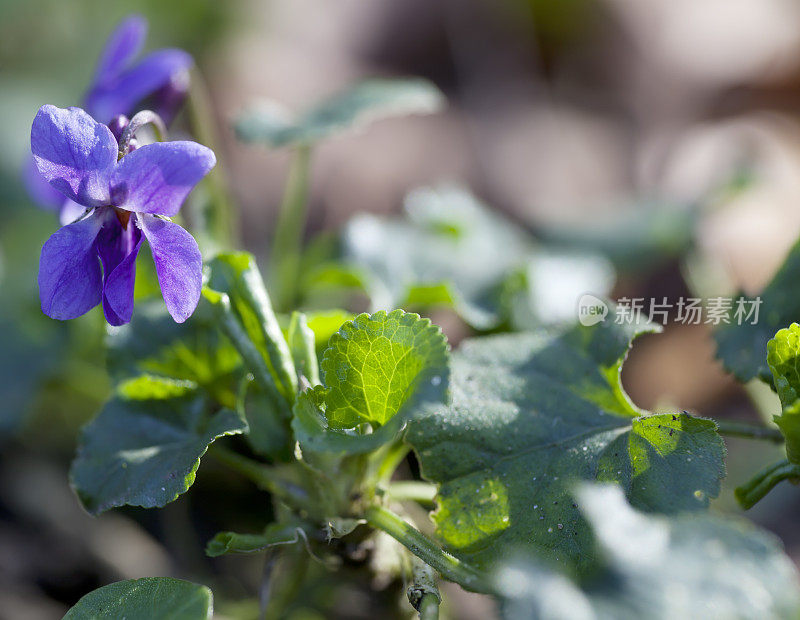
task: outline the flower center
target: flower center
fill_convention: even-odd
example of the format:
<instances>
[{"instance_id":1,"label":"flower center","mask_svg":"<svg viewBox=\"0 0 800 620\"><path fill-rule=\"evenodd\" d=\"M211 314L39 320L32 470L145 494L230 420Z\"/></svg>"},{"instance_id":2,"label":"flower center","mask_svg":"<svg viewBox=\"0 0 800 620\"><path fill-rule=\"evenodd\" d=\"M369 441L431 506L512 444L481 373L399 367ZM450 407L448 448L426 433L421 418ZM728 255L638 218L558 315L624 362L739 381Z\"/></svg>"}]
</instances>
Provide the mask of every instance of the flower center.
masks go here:
<instances>
[{"instance_id":1,"label":"flower center","mask_svg":"<svg viewBox=\"0 0 800 620\"><path fill-rule=\"evenodd\" d=\"M127 226L130 220L131 212L114 207L113 208L120 223L123 229L127 229Z\"/></svg>"}]
</instances>

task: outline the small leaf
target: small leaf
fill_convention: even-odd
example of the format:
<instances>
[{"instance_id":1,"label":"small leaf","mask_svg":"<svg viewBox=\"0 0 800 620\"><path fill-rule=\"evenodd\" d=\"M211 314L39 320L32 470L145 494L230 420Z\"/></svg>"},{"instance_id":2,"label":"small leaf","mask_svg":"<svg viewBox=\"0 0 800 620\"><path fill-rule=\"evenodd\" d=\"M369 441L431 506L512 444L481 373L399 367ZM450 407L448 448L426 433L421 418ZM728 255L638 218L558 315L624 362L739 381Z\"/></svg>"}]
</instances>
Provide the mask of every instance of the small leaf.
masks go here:
<instances>
[{"instance_id":1,"label":"small leaf","mask_svg":"<svg viewBox=\"0 0 800 620\"><path fill-rule=\"evenodd\" d=\"M674 618L796 618L800 613L800 594L797 570L774 537L744 521L692 514L668 518L644 514L631 508L618 487L585 485L578 491L576 501L591 527L598 549L593 561L592 577L579 584L533 560L517 560L498 571L495 581L502 600L502 617L508 620L621 619L650 618L668 620ZM551 537L566 536L564 531L554 531Z\"/></svg>"},{"instance_id":2,"label":"small leaf","mask_svg":"<svg viewBox=\"0 0 800 620\"><path fill-rule=\"evenodd\" d=\"M741 296L733 300L733 308L728 317L729 323L722 323L715 330L714 336L717 342L717 356L722 362L726 370L733 374L739 381L746 382L756 377L771 384L772 378L766 359L766 345L777 331L800 317L800 297L797 293L797 283L800 278L800 240L791 249L779 270L761 294L756 298ZM752 317L739 323L735 316L737 305L742 303L747 310L751 310L753 303L758 303L759 298L758 319L754 325Z\"/></svg>"},{"instance_id":3,"label":"small leaf","mask_svg":"<svg viewBox=\"0 0 800 620\"><path fill-rule=\"evenodd\" d=\"M382 311L372 315L362 314L344 325L331 339L322 359L323 385L301 393L295 405L292 426L297 440L304 451L358 454L372 451L395 439L411 417L430 407L441 405L447 400L449 377L447 342L440 329L418 315L396 310L388 314ZM372 432L363 432L366 424Z\"/></svg>"},{"instance_id":4,"label":"small leaf","mask_svg":"<svg viewBox=\"0 0 800 620\"><path fill-rule=\"evenodd\" d=\"M207 288L227 296L231 310L250 340L258 348L270 373L274 376L279 390L289 404L293 402L297 388L297 379L289 347L284 338L253 256L245 252L219 254L207 265ZM213 303L214 299L205 293L206 299Z\"/></svg>"},{"instance_id":5,"label":"small leaf","mask_svg":"<svg viewBox=\"0 0 800 620\"><path fill-rule=\"evenodd\" d=\"M150 577L113 583L95 590L84 596L64 615L64 620L158 620L162 619L179 620L210 620L213 612L213 599L211 590L207 587L186 581L165 577Z\"/></svg>"},{"instance_id":6,"label":"small leaf","mask_svg":"<svg viewBox=\"0 0 800 620\"><path fill-rule=\"evenodd\" d=\"M379 312L371 316L363 314L342 326L338 333L332 336L321 362L324 384L328 389L325 396L325 415L328 425L333 428L352 428L364 422L377 426L385 424L404 407L412 409L422 402L443 402L448 376L448 349L446 341L440 329L418 315L396 310L390 313Z\"/></svg>"},{"instance_id":7,"label":"small leaf","mask_svg":"<svg viewBox=\"0 0 800 620\"><path fill-rule=\"evenodd\" d=\"M444 107L444 99L439 90L428 81L419 79L396 79L392 80L372 80L364 82L331 98L293 121L290 114L275 102L261 102L242 114L236 123L237 136L245 142L261 142L273 148L291 145L310 145L344 130L361 127L371 122L381 119L412 114L431 114Z\"/></svg>"},{"instance_id":8,"label":"small leaf","mask_svg":"<svg viewBox=\"0 0 800 620\"><path fill-rule=\"evenodd\" d=\"M774 418L786 440L785 446L789 461L796 464L800 463L800 325L793 323L787 328L779 330L767 344L767 362L772 373L774 385L777 391L782 404L782 413Z\"/></svg>"},{"instance_id":9,"label":"small leaf","mask_svg":"<svg viewBox=\"0 0 800 620\"><path fill-rule=\"evenodd\" d=\"M232 532L218 532L208 543L206 547L206 554L211 557L215 557L229 553L252 553L262 551L272 546L298 543L302 529L296 524L274 524L268 525L262 534L244 534Z\"/></svg>"},{"instance_id":10,"label":"small leaf","mask_svg":"<svg viewBox=\"0 0 800 620\"><path fill-rule=\"evenodd\" d=\"M71 482L86 509L94 515L121 505L159 507L173 501L193 484L199 463L209 444L219 437L245 432L248 426L234 411L223 409L210 415L208 399L190 382L143 376L120 384L115 397L110 400L97 417L84 428L77 453L70 472Z\"/></svg>"},{"instance_id":11,"label":"small leaf","mask_svg":"<svg viewBox=\"0 0 800 620\"><path fill-rule=\"evenodd\" d=\"M630 402L621 385L620 372L632 338L654 327L601 323L596 326L480 338L464 342L452 360L452 403L444 408L426 410L411 420L405 440L416 450L424 478L440 484L434 516L439 537L453 554L481 570L493 566L510 550L530 550L562 563L584 568L592 553L592 541L583 519L570 498L571 486L578 480L618 481L636 508L665 513L704 509L718 493L724 470L724 447L713 422L682 414L645 415Z\"/></svg>"}]
</instances>

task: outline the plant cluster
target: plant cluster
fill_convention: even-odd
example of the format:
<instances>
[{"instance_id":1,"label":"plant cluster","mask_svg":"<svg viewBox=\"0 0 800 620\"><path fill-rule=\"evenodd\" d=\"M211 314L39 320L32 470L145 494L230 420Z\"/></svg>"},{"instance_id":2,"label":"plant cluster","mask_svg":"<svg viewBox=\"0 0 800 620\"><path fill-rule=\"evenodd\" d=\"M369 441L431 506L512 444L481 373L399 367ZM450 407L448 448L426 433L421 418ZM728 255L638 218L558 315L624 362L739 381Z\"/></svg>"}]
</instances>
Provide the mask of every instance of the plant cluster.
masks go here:
<instances>
[{"instance_id":1,"label":"plant cluster","mask_svg":"<svg viewBox=\"0 0 800 620\"><path fill-rule=\"evenodd\" d=\"M572 320L578 292L609 293L621 252L640 253L650 260L680 251L686 238L681 225L671 244L648 243L647 226L638 231L636 248L599 235L591 250L546 246L457 187L411 191L403 218L355 217L338 238L303 247L309 169L315 144L336 133L390 115L435 112L445 101L431 84L418 80L368 81L295 117L270 104L254 105L236 121L237 135L249 143L293 149L294 161L276 229L266 285L252 254L231 249L230 216L211 149L192 141L167 141L167 126L188 92L189 57L179 50L160 50L134 62L146 34L143 20L133 17L122 24L108 43L82 109L42 106L32 124L29 181L35 196L58 207L63 225L44 243L38 275L42 312L56 319L72 319L101 304L108 327L108 368L115 385L113 396L84 430L69 477L84 508L94 515L120 506L163 507L191 489L202 458L214 459L268 493L269 503L252 508L263 526L253 531L220 531L206 544L207 555L264 553L266 565L261 612L271 618L289 614L310 570L336 571L354 555L367 553L374 576L405 581L409 607L426 619L437 618L443 601L437 584L441 578L496 599L505 618L734 618L797 617L800 613L798 573L775 539L740 518L716 516L707 511L726 473L724 433L785 442L787 456L736 490L742 506L749 509L782 480L800 481L800 335L798 298L792 291L800 271L800 245L796 246L763 295L762 319L757 325L722 323L716 332L721 360L738 379L766 381L781 396L776 428L731 425L681 411L654 414L634 406L621 385L621 368L634 339L659 328L644 320L583 326ZM67 618L207 618L212 614L212 593L206 586L165 576L113 583L88 594L67 614ZM446 305L478 333L451 351L441 329L408 309L424 310ZM180 207L199 182L206 206L181 221ZM573 287L560 295L549 283L567 273ZM144 240L150 245L155 270L138 260ZM355 300L368 304L369 312L351 315ZM419 476L408 476L408 458L419 464ZM151 299L159 287L165 303Z\"/></svg>"}]
</instances>

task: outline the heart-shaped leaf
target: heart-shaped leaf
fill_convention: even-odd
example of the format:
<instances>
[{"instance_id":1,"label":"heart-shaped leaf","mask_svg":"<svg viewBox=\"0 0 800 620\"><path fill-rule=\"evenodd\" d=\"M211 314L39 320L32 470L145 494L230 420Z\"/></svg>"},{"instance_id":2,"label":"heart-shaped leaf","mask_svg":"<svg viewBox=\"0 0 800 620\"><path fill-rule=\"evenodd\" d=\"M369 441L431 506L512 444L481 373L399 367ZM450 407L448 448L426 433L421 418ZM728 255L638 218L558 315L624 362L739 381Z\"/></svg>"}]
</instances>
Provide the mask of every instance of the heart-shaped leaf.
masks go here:
<instances>
[{"instance_id":1,"label":"heart-shaped leaf","mask_svg":"<svg viewBox=\"0 0 800 620\"><path fill-rule=\"evenodd\" d=\"M87 510L94 514L122 505L159 507L173 501L193 484L200 459L211 442L220 437L245 432L248 426L237 413L224 409L210 414L208 398L191 382L143 376L120 384L116 394L106 405L97 417L84 428L70 474L72 485Z\"/></svg>"},{"instance_id":2,"label":"heart-shaped leaf","mask_svg":"<svg viewBox=\"0 0 800 620\"><path fill-rule=\"evenodd\" d=\"M153 577L116 582L93 591L83 597L64 615L64 620L154 620L159 619L180 620L210 620L213 612L213 599L211 590L207 587L186 581L165 577Z\"/></svg>"},{"instance_id":3,"label":"heart-shaped leaf","mask_svg":"<svg viewBox=\"0 0 800 620\"><path fill-rule=\"evenodd\" d=\"M630 402L620 383L621 366L633 337L653 328L602 323L595 326L481 338L465 342L453 357L451 383L452 403L443 409L423 411L411 421L405 438L417 451L424 477L440 484L434 516L438 536L452 553L478 568L488 569L512 550L530 550L568 565L587 566L593 553L592 538L570 494L572 485L581 480L615 481L621 484L635 508L664 513L703 509L718 494L724 470L724 447L713 422L684 414L645 415Z\"/></svg>"}]
</instances>

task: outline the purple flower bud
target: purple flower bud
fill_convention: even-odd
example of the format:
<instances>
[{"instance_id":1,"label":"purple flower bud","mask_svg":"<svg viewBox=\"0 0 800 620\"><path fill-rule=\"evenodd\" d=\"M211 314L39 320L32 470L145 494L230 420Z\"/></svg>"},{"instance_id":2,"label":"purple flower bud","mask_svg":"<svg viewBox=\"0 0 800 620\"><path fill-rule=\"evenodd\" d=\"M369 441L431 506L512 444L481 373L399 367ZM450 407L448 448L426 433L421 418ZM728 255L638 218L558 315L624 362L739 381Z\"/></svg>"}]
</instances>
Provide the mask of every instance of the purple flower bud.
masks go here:
<instances>
[{"instance_id":1,"label":"purple flower bud","mask_svg":"<svg viewBox=\"0 0 800 620\"><path fill-rule=\"evenodd\" d=\"M190 74L188 70L183 70L173 74L168 82L155 93L153 97L153 108L163 120L166 125L170 124L185 101L189 91L190 85Z\"/></svg>"},{"instance_id":2,"label":"purple flower bud","mask_svg":"<svg viewBox=\"0 0 800 620\"><path fill-rule=\"evenodd\" d=\"M124 131L128 125L130 121L128 117L124 113L116 116L109 122L108 126L118 143L121 139Z\"/></svg>"}]
</instances>

